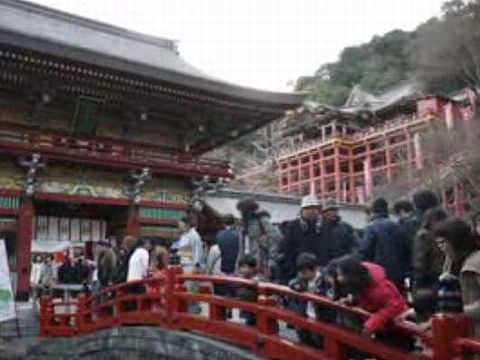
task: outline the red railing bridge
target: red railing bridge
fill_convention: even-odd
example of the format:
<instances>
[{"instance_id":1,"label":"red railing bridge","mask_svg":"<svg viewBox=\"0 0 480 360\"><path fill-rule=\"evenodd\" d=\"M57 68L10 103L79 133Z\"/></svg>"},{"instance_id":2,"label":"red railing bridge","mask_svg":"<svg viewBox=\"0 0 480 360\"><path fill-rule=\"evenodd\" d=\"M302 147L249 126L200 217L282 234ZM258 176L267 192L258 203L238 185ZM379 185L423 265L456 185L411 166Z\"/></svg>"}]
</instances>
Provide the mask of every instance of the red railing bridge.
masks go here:
<instances>
[{"instance_id":1,"label":"red railing bridge","mask_svg":"<svg viewBox=\"0 0 480 360\"><path fill-rule=\"evenodd\" d=\"M480 342L467 336L469 324L461 315L438 314L433 317L431 329L425 330L416 324L406 321L398 321L389 325L391 331L414 337L425 345L423 351L409 352L331 323L310 319L280 306L280 299L300 300L309 301L325 308L330 308L359 319L364 319L370 315L358 308L347 307L316 295L296 292L284 286L270 283L259 283L235 277L189 274L183 274L178 267L170 267L159 276L136 282L131 282L110 287L98 293L82 295L77 300L56 302L50 297L43 297L41 301L40 322L40 336L49 338L80 336L102 329L125 325L147 325L182 331L193 331L243 347L262 357L270 359L329 359L347 359L352 350L367 354L373 358L392 360L438 360L469 359L474 353L480 353ZM309 331L322 337L324 342L321 350L282 337L279 327L281 323L291 325L295 328ZM256 290L258 297L256 302L249 302L213 294L213 286L221 284L233 287L246 287ZM256 325L250 326L229 320L225 309L236 309L256 315ZM204 303L208 309L205 314L196 314L189 311L188 303ZM191 292L186 282L198 284L197 291Z\"/></svg>"}]
</instances>

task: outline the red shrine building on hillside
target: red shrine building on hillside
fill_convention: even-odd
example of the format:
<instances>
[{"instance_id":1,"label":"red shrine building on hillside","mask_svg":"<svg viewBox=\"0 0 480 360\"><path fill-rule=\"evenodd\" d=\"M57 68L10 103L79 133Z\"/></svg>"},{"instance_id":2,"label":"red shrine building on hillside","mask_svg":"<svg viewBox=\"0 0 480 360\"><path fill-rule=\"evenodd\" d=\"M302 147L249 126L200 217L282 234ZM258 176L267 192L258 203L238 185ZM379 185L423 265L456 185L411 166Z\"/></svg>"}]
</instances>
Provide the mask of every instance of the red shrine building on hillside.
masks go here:
<instances>
[{"instance_id":1,"label":"red shrine building on hillside","mask_svg":"<svg viewBox=\"0 0 480 360\"><path fill-rule=\"evenodd\" d=\"M278 174L278 189L284 193L307 194L313 191L321 198L333 198L345 203L363 203L373 196L375 188L390 183L400 168L398 163L405 164L413 169L421 169L423 156L420 135L427 125L433 121L442 123L449 129L455 128L455 122L472 120L475 112L475 93L467 89L453 97L435 96L427 96L418 92L415 84L407 83L398 86L382 94L377 95L366 92L357 87L353 89L345 105L337 108L306 102L302 107L288 115L283 121L284 133L295 146L290 148L277 158ZM444 190L442 197L445 205L456 212L461 211L464 199L461 183Z\"/></svg>"},{"instance_id":2,"label":"red shrine building on hillside","mask_svg":"<svg viewBox=\"0 0 480 360\"><path fill-rule=\"evenodd\" d=\"M299 107L301 95L259 91L222 82L201 72L182 59L174 42L134 32L17 0L0 0L0 238L5 239L10 268L18 297L28 296L32 253L50 252L74 247L86 251L97 241L106 237L121 239L124 235L174 237L178 219L185 214L192 191L192 179L201 177L215 183L233 175L226 161L206 159L201 154L264 125Z\"/></svg>"}]
</instances>

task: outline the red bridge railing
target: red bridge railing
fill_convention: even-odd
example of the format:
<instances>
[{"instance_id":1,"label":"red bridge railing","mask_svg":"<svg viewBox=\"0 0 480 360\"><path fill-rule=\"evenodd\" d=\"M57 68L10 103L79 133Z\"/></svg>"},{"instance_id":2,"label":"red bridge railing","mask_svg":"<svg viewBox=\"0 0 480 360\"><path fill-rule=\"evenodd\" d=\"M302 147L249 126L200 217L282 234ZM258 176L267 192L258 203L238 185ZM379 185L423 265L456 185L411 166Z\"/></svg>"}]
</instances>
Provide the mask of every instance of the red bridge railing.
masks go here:
<instances>
[{"instance_id":1,"label":"red bridge railing","mask_svg":"<svg viewBox=\"0 0 480 360\"><path fill-rule=\"evenodd\" d=\"M286 287L267 283L257 283L240 278L203 275L186 275L174 267L169 269L161 276L141 281L117 285L95 294L81 296L77 301L57 302L47 297L41 300L40 335L44 337L65 337L78 336L102 329L125 325L145 325L158 326L173 330L194 331L247 348L254 353L266 358L277 359L345 359L352 350L368 354L372 357L391 360L431 359L436 360L468 359L471 354L480 353L480 342L467 337L468 325L463 317L437 314L432 320L432 330L425 331L414 323L403 321L390 324L390 330L419 339L427 347L427 351L409 352L381 342L335 324L307 318L279 306L279 299L286 298L313 302L324 308L331 308L351 317L364 319L370 315L360 309L343 306L320 296L296 292ZM299 329L307 330L324 338L323 349L316 349L283 337L279 329L282 322ZM213 286L221 284L234 288L247 287L256 290L258 297L255 303L213 294ZM236 309L255 315L256 325L250 326L227 319L226 309ZM198 314L189 311L189 303L201 303L208 311ZM192 283L197 283L197 291L188 291Z\"/></svg>"}]
</instances>

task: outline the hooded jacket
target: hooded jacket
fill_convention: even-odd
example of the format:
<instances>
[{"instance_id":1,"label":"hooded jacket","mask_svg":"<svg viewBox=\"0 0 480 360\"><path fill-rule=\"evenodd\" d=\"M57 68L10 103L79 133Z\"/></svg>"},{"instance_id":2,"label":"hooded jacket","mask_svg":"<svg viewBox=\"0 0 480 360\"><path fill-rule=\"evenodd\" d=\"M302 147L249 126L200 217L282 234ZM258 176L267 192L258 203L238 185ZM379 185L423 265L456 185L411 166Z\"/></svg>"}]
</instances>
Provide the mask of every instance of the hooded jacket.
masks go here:
<instances>
[{"instance_id":1,"label":"hooded jacket","mask_svg":"<svg viewBox=\"0 0 480 360\"><path fill-rule=\"evenodd\" d=\"M279 246L282 239L282 234L277 226L273 225L269 220L268 216L265 216L259 213L253 213L243 218L242 235L239 251L240 256L237 259L246 254L250 254L257 260L258 266L264 275L273 275L268 273L274 268L277 263ZM238 266L238 259L237 261L237 268Z\"/></svg>"},{"instance_id":2,"label":"hooded jacket","mask_svg":"<svg viewBox=\"0 0 480 360\"><path fill-rule=\"evenodd\" d=\"M364 262L361 264L367 268L372 281L369 286L364 289L354 300L356 305L372 314L364 324L364 328L371 332L376 332L383 329L389 321L393 320L398 316L408 309L408 307L405 301L395 285L386 278L386 273L383 267L372 263Z\"/></svg>"}]
</instances>

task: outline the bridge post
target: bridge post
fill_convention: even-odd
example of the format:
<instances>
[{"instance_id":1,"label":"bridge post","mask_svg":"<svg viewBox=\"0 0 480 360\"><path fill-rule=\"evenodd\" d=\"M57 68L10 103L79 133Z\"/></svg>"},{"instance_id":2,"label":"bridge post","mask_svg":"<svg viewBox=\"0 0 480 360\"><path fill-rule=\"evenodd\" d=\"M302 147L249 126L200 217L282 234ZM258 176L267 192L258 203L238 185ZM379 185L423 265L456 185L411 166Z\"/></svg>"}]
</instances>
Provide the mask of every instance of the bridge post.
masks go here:
<instances>
[{"instance_id":1,"label":"bridge post","mask_svg":"<svg viewBox=\"0 0 480 360\"><path fill-rule=\"evenodd\" d=\"M325 345L324 346L324 351L328 358L339 360L345 360L346 358L345 352L343 350L342 344L341 344L333 339L325 336L324 341Z\"/></svg>"},{"instance_id":2,"label":"bridge post","mask_svg":"<svg viewBox=\"0 0 480 360\"><path fill-rule=\"evenodd\" d=\"M261 313L257 317L257 328L262 334L269 335L273 335L278 333L278 325L277 321L268 317L263 312L259 312ZM260 295L258 298L258 304L265 306L275 306L277 301L264 295Z\"/></svg>"},{"instance_id":3,"label":"bridge post","mask_svg":"<svg viewBox=\"0 0 480 360\"><path fill-rule=\"evenodd\" d=\"M446 314L437 314L432 317L433 343L433 360L451 360L456 358L458 354L454 343L457 338L467 335L468 329L468 322L466 318L460 315Z\"/></svg>"},{"instance_id":4,"label":"bridge post","mask_svg":"<svg viewBox=\"0 0 480 360\"><path fill-rule=\"evenodd\" d=\"M39 317L40 321L39 328L40 336L43 337L49 337L49 333L48 328L50 324L49 324L51 320L50 315L51 301L52 301L51 297L47 296L41 296L40 301L40 315Z\"/></svg>"},{"instance_id":5,"label":"bridge post","mask_svg":"<svg viewBox=\"0 0 480 360\"><path fill-rule=\"evenodd\" d=\"M264 357L272 357L274 349L272 349L271 345L268 341L268 337L272 335L278 334L279 329L278 326L278 322L267 315L265 311L260 310L257 314L256 325L257 330L258 334L256 338L256 347L255 352ZM260 284L257 288L259 294L257 300L258 305L265 307L276 306L276 301L267 295L267 293Z\"/></svg>"},{"instance_id":6,"label":"bridge post","mask_svg":"<svg viewBox=\"0 0 480 360\"><path fill-rule=\"evenodd\" d=\"M177 274L181 274L182 270L180 266L169 266L166 270L166 290L164 295L165 299L166 309L166 325L171 328L175 328L175 324L178 319L178 311L186 311L186 304L185 302L184 309L175 296L175 291L180 290L184 285L177 283Z\"/></svg>"},{"instance_id":7,"label":"bridge post","mask_svg":"<svg viewBox=\"0 0 480 360\"><path fill-rule=\"evenodd\" d=\"M86 304L87 296L89 296L84 294L79 297L77 307L77 313L75 319L75 324L79 334L83 333L85 329L85 324L84 319L87 313L87 308Z\"/></svg>"}]
</instances>

